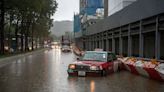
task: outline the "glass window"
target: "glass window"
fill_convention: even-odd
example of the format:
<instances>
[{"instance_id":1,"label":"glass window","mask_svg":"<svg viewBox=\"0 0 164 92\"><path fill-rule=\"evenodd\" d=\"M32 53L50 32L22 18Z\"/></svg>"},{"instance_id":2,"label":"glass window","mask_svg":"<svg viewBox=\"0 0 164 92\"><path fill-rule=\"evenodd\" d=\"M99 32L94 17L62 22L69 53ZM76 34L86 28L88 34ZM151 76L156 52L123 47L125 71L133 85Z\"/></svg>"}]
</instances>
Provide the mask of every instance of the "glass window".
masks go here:
<instances>
[{"instance_id":1,"label":"glass window","mask_svg":"<svg viewBox=\"0 0 164 92\"><path fill-rule=\"evenodd\" d=\"M103 52L86 52L82 58L82 60L86 60L97 61L101 61L99 62L103 61L107 61L107 53Z\"/></svg>"}]
</instances>

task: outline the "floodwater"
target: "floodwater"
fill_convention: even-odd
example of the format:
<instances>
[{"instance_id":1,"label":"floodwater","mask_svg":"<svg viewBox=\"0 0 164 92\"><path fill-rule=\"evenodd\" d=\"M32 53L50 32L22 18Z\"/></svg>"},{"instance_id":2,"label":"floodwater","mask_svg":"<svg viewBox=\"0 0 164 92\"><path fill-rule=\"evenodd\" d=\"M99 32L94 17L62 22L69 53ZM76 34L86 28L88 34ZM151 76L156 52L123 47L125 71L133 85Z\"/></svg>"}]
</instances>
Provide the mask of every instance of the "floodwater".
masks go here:
<instances>
[{"instance_id":1,"label":"floodwater","mask_svg":"<svg viewBox=\"0 0 164 92\"><path fill-rule=\"evenodd\" d=\"M0 66L0 92L164 92L164 83L146 78L140 76L134 75L126 71L122 71L114 74L109 75L105 77L68 77L67 70L68 64L76 60L76 56L72 53L63 53L58 49L51 49L53 50L48 50L37 53L23 57L10 60L11 62L8 63L2 66Z\"/></svg>"}]
</instances>

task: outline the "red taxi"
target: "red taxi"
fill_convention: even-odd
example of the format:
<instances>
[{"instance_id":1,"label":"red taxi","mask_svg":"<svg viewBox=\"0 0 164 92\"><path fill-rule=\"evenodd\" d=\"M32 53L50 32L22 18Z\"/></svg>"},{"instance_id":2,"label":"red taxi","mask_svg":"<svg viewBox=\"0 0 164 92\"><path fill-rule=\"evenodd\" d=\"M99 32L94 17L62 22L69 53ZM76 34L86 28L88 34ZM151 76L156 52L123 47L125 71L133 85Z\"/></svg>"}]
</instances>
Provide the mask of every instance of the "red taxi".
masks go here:
<instances>
[{"instance_id":1,"label":"red taxi","mask_svg":"<svg viewBox=\"0 0 164 92\"><path fill-rule=\"evenodd\" d=\"M69 64L68 69L67 71L69 76L98 76L96 75L101 76L105 76L110 73L112 73L118 70L119 66L119 61L117 61L116 55L114 53L103 51L88 51L84 52L83 56L77 59L77 61L72 63L73 64Z\"/></svg>"}]
</instances>

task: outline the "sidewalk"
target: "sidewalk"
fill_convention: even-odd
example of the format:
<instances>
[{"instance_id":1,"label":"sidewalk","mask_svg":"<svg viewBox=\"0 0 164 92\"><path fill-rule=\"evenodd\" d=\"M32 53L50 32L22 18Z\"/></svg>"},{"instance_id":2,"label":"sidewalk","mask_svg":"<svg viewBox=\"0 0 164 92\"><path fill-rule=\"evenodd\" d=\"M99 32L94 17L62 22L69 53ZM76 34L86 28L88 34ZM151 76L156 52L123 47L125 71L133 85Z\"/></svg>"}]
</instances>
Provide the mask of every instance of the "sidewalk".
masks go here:
<instances>
[{"instance_id":1,"label":"sidewalk","mask_svg":"<svg viewBox=\"0 0 164 92\"><path fill-rule=\"evenodd\" d=\"M16 59L24 57L30 55L35 54L46 50L48 49L44 48L43 49L32 51L33 52L22 53L10 56L7 56L3 58L4 57L0 58L0 67L2 67L2 66L7 64L11 62Z\"/></svg>"}]
</instances>

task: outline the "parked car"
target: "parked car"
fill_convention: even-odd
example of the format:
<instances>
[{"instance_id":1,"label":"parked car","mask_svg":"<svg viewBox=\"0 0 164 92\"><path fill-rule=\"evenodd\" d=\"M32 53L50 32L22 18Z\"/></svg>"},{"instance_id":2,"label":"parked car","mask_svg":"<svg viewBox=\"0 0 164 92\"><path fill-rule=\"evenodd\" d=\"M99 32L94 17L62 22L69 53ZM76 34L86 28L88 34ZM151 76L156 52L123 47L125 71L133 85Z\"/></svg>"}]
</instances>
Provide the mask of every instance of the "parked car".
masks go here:
<instances>
[{"instance_id":1,"label":"parked car","mask_svg":"<svg viewBox=\"0 0 164 92\"><path fill-rule=\"evenodd\" d=\"M118 60L117 59L115 54L111 52L101 51L87 51L85 52L84 52L83 56L79 58L76 59L78 60L74 62L70 64L69 63L68 69L67 71L69 76L105 76L110 73L112 73L116 71L118 71L119 67L119 63L120 64Z\"/></svg>"}]
</instances>

